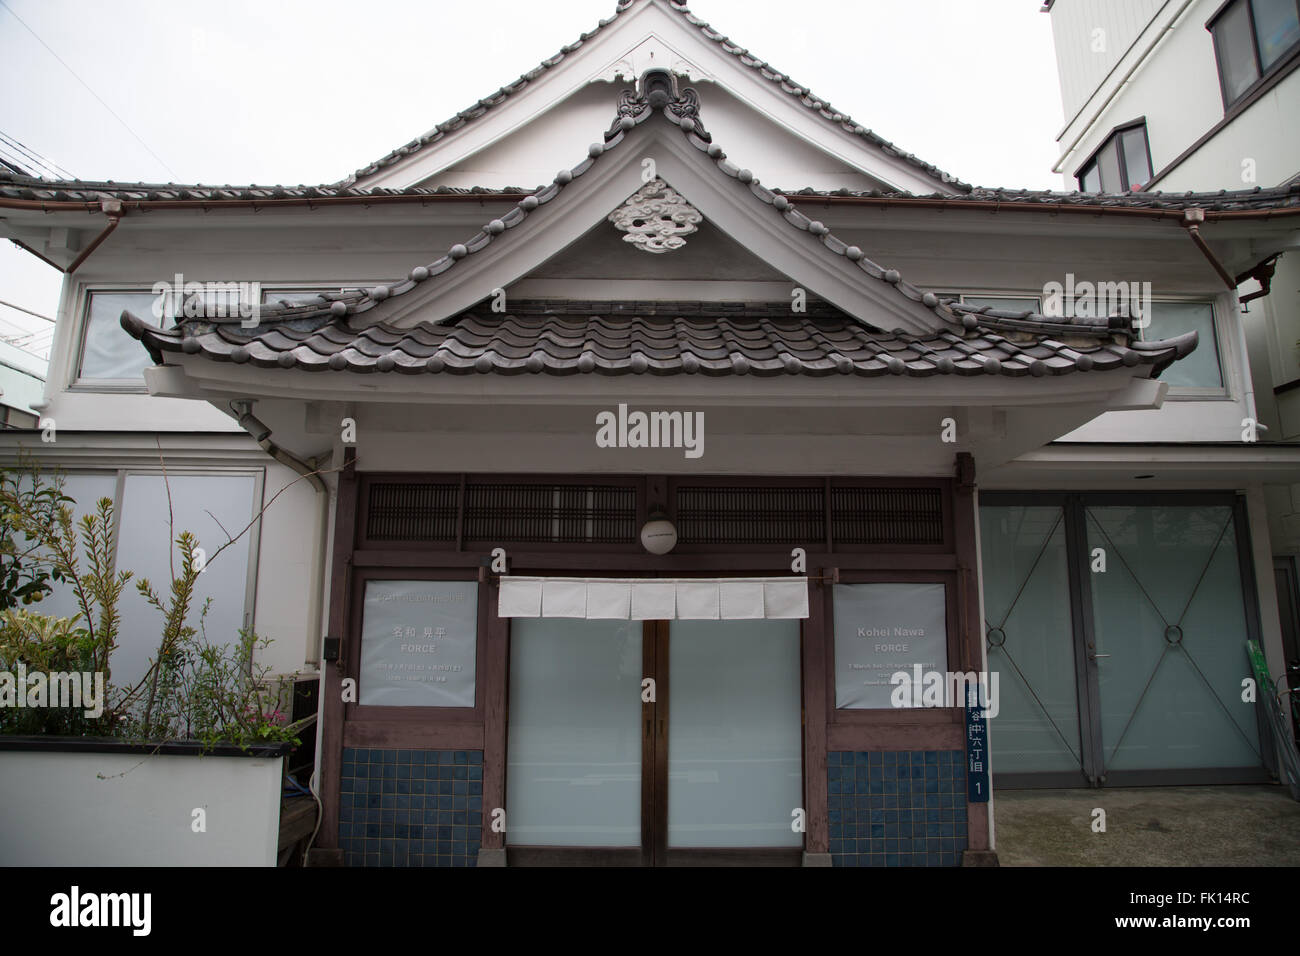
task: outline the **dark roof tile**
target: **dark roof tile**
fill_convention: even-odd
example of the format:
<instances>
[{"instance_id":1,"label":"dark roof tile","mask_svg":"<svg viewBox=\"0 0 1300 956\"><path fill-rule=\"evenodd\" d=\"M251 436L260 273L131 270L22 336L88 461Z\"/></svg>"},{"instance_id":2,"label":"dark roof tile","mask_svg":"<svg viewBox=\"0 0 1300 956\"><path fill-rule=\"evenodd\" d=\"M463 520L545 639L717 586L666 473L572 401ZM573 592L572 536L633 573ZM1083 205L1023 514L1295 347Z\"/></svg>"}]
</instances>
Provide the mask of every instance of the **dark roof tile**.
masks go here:
<instances>
[{"instance_id":1,"label":"dark roof tile","mask_svg":"<svg viewBox=\"0 0 1300 956\"><path fill-rule=\"evenodd\" d=\"M245 330L236 325L191 320L166 331L124 312L121 325L144 344L159 364L168 354L191 353L217 361L245 362L263 368L418 374L590 374L609 375L650 374L753 375L760 377L845 374L925 377L937 374L1023 376L1150 365L1156 373L1196 347L1195 332L1164 342L1131 342L1124 332L1097 327L1075 330L1074 335L1091 343L1082 347L1064 345L1046 326L1035 334L1027 331L1033 320L1019 319L1026 342L1018 344L982 326L961 336L944 329L928 335L872 330L849 316L818 307L815 314L791 315L787 303L748 303L739 315L732 304L697 303L695 317L672 316L670 303L660 303L654 316L628 314L614 302L594 314L591 308L572 310L557 302L520 301L508 316L472 310L451 323L400 328L379 323L353 332L340 319L321 317L318 329L289 332L273 326Z\"/></svg>"}]
</instances>

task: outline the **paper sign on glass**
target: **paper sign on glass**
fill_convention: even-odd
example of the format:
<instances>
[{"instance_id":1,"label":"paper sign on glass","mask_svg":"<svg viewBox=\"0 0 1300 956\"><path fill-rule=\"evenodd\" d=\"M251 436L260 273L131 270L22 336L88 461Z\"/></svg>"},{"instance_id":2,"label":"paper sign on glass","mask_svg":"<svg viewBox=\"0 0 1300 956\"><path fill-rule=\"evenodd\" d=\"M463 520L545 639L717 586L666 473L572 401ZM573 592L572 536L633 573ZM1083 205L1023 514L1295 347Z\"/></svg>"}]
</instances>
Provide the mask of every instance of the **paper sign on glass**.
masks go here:
<instances>
[{"instance_id":1,"label":"paper sign on glass","mask_svg":"<svg viewBox=\"0 0 1300 956\"><path fill-rule=\"evenodd\" d=\"M364 592L359 699L361 705L402 706L474 707L475 697L478 589L475 581L386 581L368 581Z\"/></svg>"}]
</instances>

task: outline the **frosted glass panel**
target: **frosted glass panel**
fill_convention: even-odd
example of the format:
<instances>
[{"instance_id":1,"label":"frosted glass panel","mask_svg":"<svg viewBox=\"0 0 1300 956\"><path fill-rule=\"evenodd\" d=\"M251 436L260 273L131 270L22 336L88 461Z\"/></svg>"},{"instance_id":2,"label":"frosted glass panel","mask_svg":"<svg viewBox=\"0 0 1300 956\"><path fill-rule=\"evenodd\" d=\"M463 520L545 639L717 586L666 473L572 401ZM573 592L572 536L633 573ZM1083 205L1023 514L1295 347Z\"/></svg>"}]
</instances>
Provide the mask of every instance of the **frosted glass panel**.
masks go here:
<instances>
[{"instance_id":1,"label":"frosted glass panel","mask_svg":"<svg viewBox=\"0 0 1300 956\"><path fill-rule=\"evenodd\" d=\"M98 499L104 497L114 500L116 492L116 474L63 474L63 493L74 499L75 504L66 504L70 510L77 541L76 553L80 563L80 569L83 574L89 571L78 525L82 516L96 513ZM28 608L38 613L49 616L70 618L82 612L73 586L66 582L56 582L51 579L52 590L43 600ZM54 475L48 474L43 477L47 482L53 480Z\"/></svg>"},{"instance_id":2,"label":"frosted glass panel","mask_svg":"<svg viewBox=\"0 0 1300 956\"><path fill-rule=\"evenodd\" d=\"M154 364L141 343L131 337L119 324L122 311L129 311L142 321L170 326L174 323L169 319L159 320L151 311L160 298L150 293L95 293L90 298L86 321L80 379L142 379L144 369Z\"/></svg>"},{"instance_id":3,"label":"frosted glass panel","mask_svg":"<svg viewBox=\"0 0 1300 956\"><path fill-rule=\"evenodd\" d=\"M999 310L1039 312L1041 306L1038 297L1015 297L981 296L963 295L962 300L963 304L975 307L982 307L986 306Z\"/></svg>"},{"instance_id":4,"label":"frosted glass panel","mask_svg":"<svg viewBox=\"0 0 1300 956\"><path fill-rule=\"evenodd\" d=\"M254 513L255 478L251 475L170 475L165 485L163 476L133 474L126 477L120 521L116 568L136 573L120 599L121 629L118 648L111 659L113 681L126 686L144 676L161 640L163 615L148 605L136 590L136 581L146 577L165 601L169 598L174 537L187 530L193 533L210 561L199 577L189 622L198 628L203 604L210 597L213 601L203 626L207 641L217 645L235 643L244 624L250 554L249 534L217 556L216 550L248 524ZM175 525L169 530L166 484L170 485Z\"/></svg>"},{"instance_id":5,"label":"frosted glass panel","mask_svg":"<svg viewBox=\"0 0 1300 956\"><path fill-rule=\"evenodd\" d=\"M671 847L801 847L802 834L791 831L792 811L803 803L801 778L799 622L756 619L752 621L678 621L671 623L668 782L668 842Z\"/></svg>"},{"instance_id":6,"label":"frosted glass panel","mask_svg":"<svg viewBox=\"0 0 1300 956\"><path fill-rule=\"evenodd\" d=\"M1065 524L1060 506L981 506L980 517L988 671L999 675L999 713L991 722L990 745L996 772L1072 771L1081 769L1079 718L1069 597Z\"/></svg>"},{"instance_id":7,"label":"frosted glass panel","mask_svg":"<svg viewBox=\"0 0 1300 956\"><path fill-rule=\"evenodd\" d=\"M519 845L641 847L641 738L642 622L559 619L516 619L511 622L507 800L507 843Z\"/></svg>"},{"instance_id":8,"label":"frosted glass panel","mask_svg":"<svg viewBox=\"0 0 1300 956\"><path fill-rule=\"evenodd\" d=\"M1241 679L1248 673L1244 645L1248 635L1231 507L1225 506L1116 506L1087 508L1088 547L1106 549L1106 572L1090 574L1097 645L1104 759L1106 770L1251 767L1260 765L1254 705L1241 702Z\"/></svg>"},{"instance_id":9,"label":"frosted glass panel","mask_svg":"<svg viewBox=\"0 0 1300 956\"><path fill-rule=\"evenodd\" d=\"M1142 330L1142 339L1152 341L1173 338L1190 331L1196 331L1199 335L1197 348L1187 357L1178 361L1160 374L1160 378L1171 386L1222 387L1222 380L1215 333L1213 309L1209 303L1186 303L1152 302L1150 326Z\"/></svg>"}]
</instances>

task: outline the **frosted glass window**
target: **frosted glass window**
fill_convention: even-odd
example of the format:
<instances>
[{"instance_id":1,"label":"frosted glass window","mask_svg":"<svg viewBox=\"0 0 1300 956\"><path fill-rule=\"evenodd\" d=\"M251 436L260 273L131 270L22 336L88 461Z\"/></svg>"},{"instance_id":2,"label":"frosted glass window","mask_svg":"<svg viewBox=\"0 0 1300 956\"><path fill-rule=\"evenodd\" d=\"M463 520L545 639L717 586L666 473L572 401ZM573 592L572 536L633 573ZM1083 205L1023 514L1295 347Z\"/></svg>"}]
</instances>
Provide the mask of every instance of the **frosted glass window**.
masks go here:
<instances>
[{"instance_id":1,"label":"frosted glass window","mask_svg":"<svg viewBox=\"0 0 1300 956\"><path fill-rule=\"evenodd\" d=\"M1068 576L1065 523L1061 506L984 506L979 509L988 672L998 674L999 710L991 725L990 744L997 772L1073 771L1081 768L1080 733Z\"/></svg>"},{"instance_id":2,"label":"frosted glass window","mask_svg":"<svg viewBox=\"0 0 1300 956\"><path fill-rule=\"evenodd\" d=\"M84 335L80 374L80 380L142 380L143 370L154 363L142 344L121 328L120 318L123 311L128 311L145 322L160 324L152 310L159 297L149 293L111 293L97 292L90 296ZM170 320L160 320L170 327Z\"/></svg>"},{"instance_id":3,"label":"frosted glass window","mask_svg":"<svg viewBox=\"0 0 1300 956\"><path fill-rule=\"evenodd\" d=\"M78 523L83 515L96 513L98 500L103 497L114 499L116 494L116 474L64 474L63 493L73 498L75 503L67 505L71 511L77 542L77 553L82 573L88 571ZM28 607L37 613L49 616L69 618L82 613L72 583L62 583L51 580L52 590L43 600ZM46 475L44 481L53 480L54 475Z\"/></svg>"},{"instance_id":4,"label":"frosted glass window","mask_svg":"<svg viewBox=\"0 0 1300 956\"><path fill-rule=\"evenodd\" d=\"M1198 332L1197 348L1188 356L1175 362L1158 377L1172 386L1219 388L1223 385L1215 331L1213 306L1207 303L1152 302L1150 324L1140 332L1145 341L1165 340L1192 331Z\"/></svg>"},{"instance_id":5,"label":"frosted glass window","mask_svg":"<svg viewBox=\"0 0 1300 956\"><path fill-rule=\"evenodd\" d=\"M165 602L170 597L171 559L174 554L179 574L179 554L173 542L183 530L193 533L209 559L205 571L199 576L190 621L197 629L202 606L209 597L213 600L203 628L208 643L219 645L237 642L240 629L251 623L246 617L251 532L219 555L214 554L228 539L242 531L254 515L256 481L252 475L169 475L165 485L162 475L128 474L120 514L117 568L135 572L120 600L121 629L118 648L111 659L113 682L124 687L142 678L156 654L163 627L163 616L139 595L134 582L146 577ZM166 485L170 485L175 526L169 531Z\"/></svg>"},{"instance_id":6,"label":"frosted glass window","mask_svg":"<svg viewBox=\"0 0 1300 956\"><path fill-rule=\"evenodd\" d=\"M507 842L516 845L638 847L642 846L641 739L642 622L520 618L511 622L507 798Z\"/></svg>"},{"instance_id":7,"label":"frosted glass window","mask_svg":"<svg viewBox=\"0 0 1300 956\"><path fill-rule=\"evenodd\" d=\"M802 805L799 628L797 620L756 620L752 621L676 621L671 624L668 778L668 843L670 847L799 847L803 834L791 831L792 811Z\"/></svg>"},{"instance_id":8,"label":"frosted glass window","mask_svg":"<svg viewBox=\"0 0 1300 956\"><path fill-rule=\"evenodd\" d=\"M359 703L363 705L473 707L475 703L478 585L471 581L367 581L363 601Z\"/></svg>"},{"instance_id":9,"label":"frosted glass window","mask_svg":"<svg viewBox=\"0 0 1300 956\"><path fill-rule=\"evenodd\" d=\"M1038 297L982 296L971 296L967 295L962 297L963 304L975 307L981 307L988 306L998 310L1040 312L1040 303Z\"/></svg>"},{"instance_id":10,"label":"frosted glass window","mask_svg":"<svg viewBox=\"0 0 1300 956\"><path fill-rule=\"evenodd\" d=\"M1103 759L1106 770L1255 767L1260 763L1254 704L1241 701L1241 679L1248 672L1244 647L1248 635L1232 508L1224 506L1116 506L1087 508L1088 549L1104 548L1107 572L1090 574L1102 712Z\"/></svg>"}]
</instances>

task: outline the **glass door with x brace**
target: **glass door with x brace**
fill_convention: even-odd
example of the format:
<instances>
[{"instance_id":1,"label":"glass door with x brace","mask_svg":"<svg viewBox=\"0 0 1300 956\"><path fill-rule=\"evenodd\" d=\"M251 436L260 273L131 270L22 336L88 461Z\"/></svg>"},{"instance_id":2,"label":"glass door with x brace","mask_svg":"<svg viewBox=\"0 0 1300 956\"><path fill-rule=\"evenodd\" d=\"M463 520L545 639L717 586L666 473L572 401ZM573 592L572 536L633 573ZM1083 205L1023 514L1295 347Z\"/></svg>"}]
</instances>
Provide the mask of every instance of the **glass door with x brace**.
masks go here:
<instances>
[{"instance_id":1,"label":"glass door with x brace","mask_svg":"<svg viewBox=\"0 0 1300 956\"><path fill-rule=\"evenodd\" d=\"M1243 510L1229 495L1150 495L1144 496L985 495L981 504L981 523L988 668L1000 674L1000 707L990 735L996 780L1001 786L1240 781L1261 778L1263 760L1253 704L1240 698L1246 639L1256 633Z\"/></svg>"}]
</instances>

